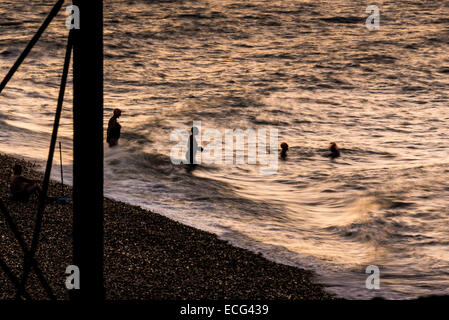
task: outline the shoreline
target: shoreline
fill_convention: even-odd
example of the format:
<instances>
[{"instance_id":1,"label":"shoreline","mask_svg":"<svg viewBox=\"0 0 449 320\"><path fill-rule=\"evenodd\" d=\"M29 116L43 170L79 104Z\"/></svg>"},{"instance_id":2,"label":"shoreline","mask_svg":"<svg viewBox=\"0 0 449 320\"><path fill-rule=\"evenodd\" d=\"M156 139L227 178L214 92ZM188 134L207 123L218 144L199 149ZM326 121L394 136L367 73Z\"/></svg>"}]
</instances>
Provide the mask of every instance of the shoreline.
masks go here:
<instances>
[{"instance_id":1,"label":"shoreline","mask_svg":"<svg viewBox=\"0 0 449 320\"><path fill-rule=\"evenodd\" d=\"M106 295L106 300L287 300L328 300L338 298L324 290L324 286L315 282L316 275L311 271L276 263L248 250L239 248L219 239L216 235L185 225L153 212L138 207L104 197L104 272ZM65 286L65 268L72 263L72 201L65 203L51 203L47 205L42 226L41 238L36 258L58 300L68 300L69 296ZM37 210L37 203L35 195L27 204L9 200L8 189L11 169L14 163L21 163L24 167L24 176L42 180L42 174L34 170L33 163L0 153L0 197L10 212L25 240L29 244L31 240L35 214ZM1 242L0 255L18 277L21 273L23 259L21 250L1 214L0 223ZM0 269L0 299L15 299L15 287ZM32 272L26 288L34 300L48 299ZM48 196L61 196L61 187L64 191L64 195L71 195L71 187L51 180Z\"/></svg>"}]
</instances>

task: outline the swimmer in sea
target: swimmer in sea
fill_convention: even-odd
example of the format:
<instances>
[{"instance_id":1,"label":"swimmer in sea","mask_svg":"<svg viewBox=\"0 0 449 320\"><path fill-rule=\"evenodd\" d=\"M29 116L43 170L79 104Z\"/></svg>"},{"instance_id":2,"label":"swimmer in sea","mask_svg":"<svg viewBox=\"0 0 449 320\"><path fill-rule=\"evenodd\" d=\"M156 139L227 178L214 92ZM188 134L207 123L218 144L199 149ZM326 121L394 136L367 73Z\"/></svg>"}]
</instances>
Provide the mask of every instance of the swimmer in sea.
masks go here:
<instances>
[{"instance_id":1,"label":"swimmer in sea","mask_svg":"<svg viewBox=\"0 0 449 320\"><path fill-rule=\"evenodd\" d=\"M114 109L113 115L109 121L108 125L107 134L107 143L108 143L110 147L116 146L120 137L121 126L117 121L119 117L120 117L122 112L121 110L117 108L118 109Z\"/></svg>"},{"instance_id":2,"label":"swimmer in sea","mask_svg":"<svg viewBox=\"0 0 449 320\"><path fill-rule=\"evenodd\" d=\"M280 155L281 159L285 160L287 156L288 146L288 144L284 142L282 144L281 142L281 146L280 144L282 150Z\"/></svg>"},{"instance_id":3,"label":"swimmer in sea","mask_svg":"<svg viewBox=\"0 0 449 320\"><path fill-rule=\"evenodd\" d=\"M330 154L329 156L333 159L340 157L340 152L336 143L331 141L329 149L331 153Z\"/></svg>"}]
</instances>

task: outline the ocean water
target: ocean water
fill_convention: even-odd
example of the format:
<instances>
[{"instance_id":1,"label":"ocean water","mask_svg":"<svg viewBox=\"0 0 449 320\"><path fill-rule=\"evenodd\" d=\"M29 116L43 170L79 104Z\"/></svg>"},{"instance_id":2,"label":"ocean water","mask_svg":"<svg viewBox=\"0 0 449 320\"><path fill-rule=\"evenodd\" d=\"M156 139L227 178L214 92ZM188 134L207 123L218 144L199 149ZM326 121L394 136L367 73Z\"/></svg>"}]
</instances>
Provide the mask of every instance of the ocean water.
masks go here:
<instances>
[{"instance_id":1,"label":"ocean water","mask_svg":"<svg viewBox=\"0 0 449 320\"><path fill-rule=\"evenodd\" d=\"M105 195L150 209L183 223L212 232L234 244L257 252L274 261L314 270L329 291L350 299L381 297L389 299L406 299L435 294L449 294L449 114L449 2L438 0L403 0L377 1L380 11L380 30L370 32L365 25L369 1L337 0L328 1L288 0L279 1L207 0L190 1L106 0L105 5L105 126L114 107L122 108L122 138L117 148L105 148ZM66 41L65 14L62 10L0 97L0 152L18 155L42 163L47 155ZM170 162L171 132L176 129L190 129L193 121L201 121L202 129L279 129L279 142L286 141L290 147L287 160L278 162L277 174L260 175L260 165L203 165L191 172ZM0 77L4 76L49 11L54 1L0 0ZM64 161L65 181L71 182L72 93L70 81L60 129ZM365 285L366 269L370 264L380 268L380 290L368 290ZM335 141L341 147L342 157L332 161L325 156L330 141ZM59 163L55 157L54 178L59 179L57 167Z\"/></svg>"}]
</instances>

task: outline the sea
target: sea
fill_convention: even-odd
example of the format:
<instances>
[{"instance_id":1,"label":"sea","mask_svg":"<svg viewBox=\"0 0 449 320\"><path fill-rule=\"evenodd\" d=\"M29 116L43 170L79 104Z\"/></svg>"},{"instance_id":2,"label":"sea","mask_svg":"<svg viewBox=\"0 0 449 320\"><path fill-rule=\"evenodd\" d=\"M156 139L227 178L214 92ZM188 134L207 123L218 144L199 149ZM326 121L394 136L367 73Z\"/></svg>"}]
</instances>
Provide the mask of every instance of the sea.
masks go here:
<instances>
[{"instance_id":1,"label":"sea","mask_svg":"<svg viewBox=\"0 0 449 320\"><path fill-rule=\"evenodd\" d=\"M424 296L449 294L449 0L391 0L387 1L325 0L104 0L104 51L105 55L104 120L105 130L114 108L121 108L122 135L118 147L104 146L105 196L143 207L190 226L213 233L232 244L261 254L269 260L315 271L317 283L322 283L328 291L346 299L411 299ZM67 2L0 96L0 152L35 161L42 171L47 157L68 33L66 7L72 3ZM276 170L268 174L261 172L262 163L239 162L202 163L192 170L174 163L172 151L179 142L172 140L175 130L189 131L195 121L201 122L201 134L211 129L224 137L227 130L277 130L277 143L286 142L290 146L286 160L276 158ZM41 24L56 1L44 0L0 0L0 75L2 79ZM58 139L62 144L64 182L72 182L72 78L70 74ZM327 157L329 142L337 142L342 156L333 160ZM60 181L59 154L56 150L52 178ZM200 140L198 144L206 149L210 141ZM373 277L379 276L379 286L373 286ZM245 143L243 151L251 150Z\"/></svg>"}]
</instances>

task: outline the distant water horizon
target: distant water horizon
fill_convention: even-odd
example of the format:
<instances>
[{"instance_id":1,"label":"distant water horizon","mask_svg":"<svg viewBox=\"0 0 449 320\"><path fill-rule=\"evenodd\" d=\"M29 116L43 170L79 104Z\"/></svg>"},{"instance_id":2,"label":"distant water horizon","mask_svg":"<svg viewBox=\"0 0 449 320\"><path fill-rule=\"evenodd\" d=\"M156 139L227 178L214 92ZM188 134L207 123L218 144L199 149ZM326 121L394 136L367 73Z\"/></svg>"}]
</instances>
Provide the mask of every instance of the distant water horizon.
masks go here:
<instances>
[{"instance_id":1,"label":"distant water horizon","mask_svg":"<svg viewBox=\"0 0 449 320\"><path fill-rule=\"evenodd\" d=\"M180 1L110 0L105 6L105 128L114 108L122 108L122 137L118 147L110 148L105 144L105 196L146 208L188 225L211 232L237 246L261 253L270 260L316 271L318 282L325 284L328 291L349 299L410 299L422 296L449 294L449 146L448 142L449 36L449 4L439 1L379 1L380 29L372 32L365 27L367 2L342 0L328 1L287 0L283 1ZM63 10L0 96L0 151L43 163L47 156L67 35ZM214 128L223 133L228 129L278 129L280 142L288 142L289 149L287 161L279 161L276 175L260 175L260 165L202 165L192 172L170 162L170 133L177 129L190 130L193 121L201 121L203 129ZM0 5L0 77L4 76L51 8L53 1L25 1L1 0ZM64 182L71 183L72 149L72 84L70 78L61 121L59 141L63 144ZM365 287L366 269L370 264L380 268L380 290L369 290ZM331 140L340 146L342 156L334 161L325 156ZM59 179L58 161L55 157L53 179Z\"/></svg>"}]
</instances>

